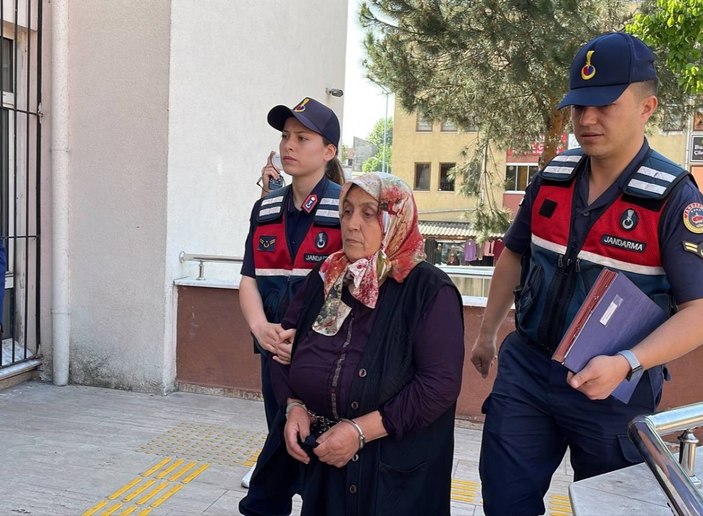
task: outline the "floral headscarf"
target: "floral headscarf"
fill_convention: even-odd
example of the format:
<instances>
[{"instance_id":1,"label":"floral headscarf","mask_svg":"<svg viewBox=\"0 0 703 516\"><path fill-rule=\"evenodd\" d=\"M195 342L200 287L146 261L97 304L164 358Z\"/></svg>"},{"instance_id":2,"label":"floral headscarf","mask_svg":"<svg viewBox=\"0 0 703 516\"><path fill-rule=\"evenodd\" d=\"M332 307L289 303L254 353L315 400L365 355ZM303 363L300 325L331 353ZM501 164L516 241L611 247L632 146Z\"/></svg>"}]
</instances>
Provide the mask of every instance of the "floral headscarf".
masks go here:
<instances>
[{"instance_id":1,"label":"floral headscarf","mask_svg":"<svg viewBox=\"0 0 703 516\"><path fill-rule=\"evenodd\" d=\"M367 173L344 184L340 195L339 204L341 212L345 198L352 186L357 186L377 200L379 204L378 221L383 233L381 248L374 255L350 262L343 250L338 251L330 255L321 266L320 273L324 283L325 301L313 325L313 329L318 333L325 335L335 335L352 309L341 300L343 286L346 282L353 297L370 308L375 308L379 293L379 288L388 275L398 282L403 282L414 267L425 259L423 239L418 227L418 215L412 192L408 185L397 177L386 173Z\"/></svg>"}]
</instances>

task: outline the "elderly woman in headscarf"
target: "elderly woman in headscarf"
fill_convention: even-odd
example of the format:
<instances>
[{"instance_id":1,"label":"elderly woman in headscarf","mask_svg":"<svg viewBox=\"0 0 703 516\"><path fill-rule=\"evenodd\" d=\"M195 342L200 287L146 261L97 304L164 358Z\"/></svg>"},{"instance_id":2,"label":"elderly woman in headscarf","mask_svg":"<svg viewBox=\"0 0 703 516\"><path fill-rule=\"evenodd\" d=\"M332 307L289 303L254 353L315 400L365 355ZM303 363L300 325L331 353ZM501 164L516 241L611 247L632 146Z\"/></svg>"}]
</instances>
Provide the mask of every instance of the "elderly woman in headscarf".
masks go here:
<instances>
[{"instance_id":1,"label":"elderly woman in headscarf","mask_svg":"<svg viewBox=\"0 0 703 516\"><path fill-rule=\"evenodd\" d=\"M270 434L259 462L283 450L303 465L302 515L449 515L456 401L460 391L464 353L462 304L459 292L445 273L424 261L423 240L417 225L417 211L410 187L395 176L371 172L345 183L339 199L343 249L327 257L316 274L313 270L285 316L276 358L281 373L274 376L277 393L286 406L279 414L283 436ZM263 463L251 483L276 482ZM280 459L269 461L281 467Z\"/></svg>"}]
</instances>

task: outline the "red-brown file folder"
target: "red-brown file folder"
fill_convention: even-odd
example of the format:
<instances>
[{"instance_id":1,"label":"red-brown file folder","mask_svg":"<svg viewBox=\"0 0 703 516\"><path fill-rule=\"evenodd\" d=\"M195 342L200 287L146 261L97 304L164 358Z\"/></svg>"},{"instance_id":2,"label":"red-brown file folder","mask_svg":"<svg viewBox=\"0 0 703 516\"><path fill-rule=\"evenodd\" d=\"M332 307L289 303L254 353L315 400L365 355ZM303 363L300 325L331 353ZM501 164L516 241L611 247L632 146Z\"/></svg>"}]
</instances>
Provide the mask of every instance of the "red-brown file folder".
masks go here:
<instances>
[{"instance_id":1,"label":"red-brown file folder","mask_svg":"<svg viewBox=\"0 0 703 516\"><path fill-rule=\"evenodd\" d=\"M554 353L552 358L561 363L572 372L578 372L594 357L600 355L614 355L619 351L632 348L647 336L667 319L667 314L622 273L604 268L597 279ZM638 382L623 380L611 394L624 403L628 402Z\"/></svg>"}]
</instances>

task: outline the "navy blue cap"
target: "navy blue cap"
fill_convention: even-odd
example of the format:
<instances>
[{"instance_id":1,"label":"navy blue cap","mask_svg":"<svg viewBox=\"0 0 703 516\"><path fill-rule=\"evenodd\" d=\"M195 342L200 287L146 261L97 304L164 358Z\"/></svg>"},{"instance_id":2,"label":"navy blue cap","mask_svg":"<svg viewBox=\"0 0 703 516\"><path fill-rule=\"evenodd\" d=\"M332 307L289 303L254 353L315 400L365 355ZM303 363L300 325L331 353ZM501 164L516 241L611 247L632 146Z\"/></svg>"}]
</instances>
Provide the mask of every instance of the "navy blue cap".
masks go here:
<instances>
[{"instance_id":1,"label":"navy blue cap","mask_svg":"<svg viewBox=\"0 0 703 516\"><path fill-rule=\"evenodd\" d=\"M569 92L558 105L559 109L569 105L592 106L600 106L609 105L622 95L629 84L656 79L653 51L638 38L623 32L615 32L601 35L593 39L580 48L570 67Z\"/></svg>"},{"instance_id":2,"label":"navy blue cap","mask_svg":"<svg viewBox=\"0 0 703 516\"><path fill-rule=\"evenodd\" d=\"M303 125L307 128L321 135L338 148L339 148L340 128L339 120L333 111L328 107L312 98L306 97L292 109L282 105L276 106L269 111L267 118L269 124L276 129L282 131L286 120L291 117L295 118Z\"/></svg>"}]
</instances>

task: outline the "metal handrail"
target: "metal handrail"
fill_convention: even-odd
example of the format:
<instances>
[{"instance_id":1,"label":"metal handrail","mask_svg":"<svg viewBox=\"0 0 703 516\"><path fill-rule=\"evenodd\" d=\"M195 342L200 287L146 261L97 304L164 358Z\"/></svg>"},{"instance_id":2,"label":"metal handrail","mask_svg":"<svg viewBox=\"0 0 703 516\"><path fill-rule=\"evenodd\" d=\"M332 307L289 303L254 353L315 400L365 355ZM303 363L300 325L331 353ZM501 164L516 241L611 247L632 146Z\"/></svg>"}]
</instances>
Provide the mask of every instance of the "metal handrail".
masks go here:
<instances>
[{"instance_id":1,"label":"metal handrail","mask_svg":"<svg viewBox=\"0 0 703 516\"><path fill-rule=\"evenodd\" d=\"M635 444L668 498L673 509L680 515L703 515L703 497L695 484L699 482L694 473L695 445L698 441L692 434L693 429L703 426L703 402L665 411L657 414L637 417L630 422L628 431L630 438ZM676 461L660 436L683 432L679 438L681 445L679 454L682 464Z\"/></svg>"},{"instance_id":2,"label":"metal handrail","mask_svg":"<svg viewBox=\"0 0 703 516\"><path fill-rule=\"evenodd\" d=\"M197 254L187 253L184 251L179 252L179 262L183 263L187 261L195 261L199 262L199 273L196 280L205 280L204 271L204 266L205 262L216 262L233 263L242 262L244 258L233 256L215 255Z\"/></svg>"}]
</instances>

